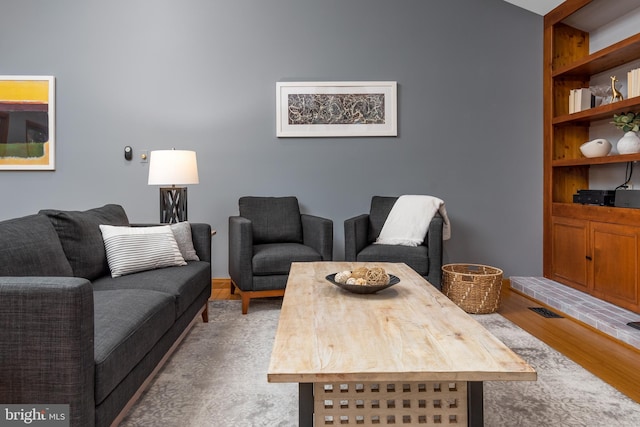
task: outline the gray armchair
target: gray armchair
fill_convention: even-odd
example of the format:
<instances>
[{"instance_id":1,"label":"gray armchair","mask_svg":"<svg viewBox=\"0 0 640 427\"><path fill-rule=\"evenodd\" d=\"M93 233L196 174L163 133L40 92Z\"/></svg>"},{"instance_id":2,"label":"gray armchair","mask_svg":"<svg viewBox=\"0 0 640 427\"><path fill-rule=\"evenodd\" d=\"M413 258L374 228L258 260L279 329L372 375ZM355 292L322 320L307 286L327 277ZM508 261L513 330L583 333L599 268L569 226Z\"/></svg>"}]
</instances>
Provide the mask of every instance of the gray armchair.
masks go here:
<instances>
[{"instance_id":1,"label":"gray armchair","mask_svg":"<svg viewBox=\"0 0 640 427\"><path fill-rule=\"evenodd\" d=\"M250 299L283 295L292 262L332 261L333 243L333 222L328 219L300 213L297 197L288 197L243 197L239 199L239 216L229 216L229 272L231 279L231 293L239 288L242 299L242 313L247 314Z\"/></svg>"},{"instance_id":2,"label":"gray armchair","mask_svg":"<svg viewBox=\"0 0 640 427\"><path fill-rule=\"evenodd\" d=\"M405 263L421 275L436 288L441 289L442 267L443 218L438 214L433 217L422 245L415 247L395 245L378 245L374 244L395 202L398 197L389 197L373 196L371 202L370 213L361 215L348 219L344 222L345 236L345 259L349 261L370 262L401 262Z\"/></svg>"}]
</instances>

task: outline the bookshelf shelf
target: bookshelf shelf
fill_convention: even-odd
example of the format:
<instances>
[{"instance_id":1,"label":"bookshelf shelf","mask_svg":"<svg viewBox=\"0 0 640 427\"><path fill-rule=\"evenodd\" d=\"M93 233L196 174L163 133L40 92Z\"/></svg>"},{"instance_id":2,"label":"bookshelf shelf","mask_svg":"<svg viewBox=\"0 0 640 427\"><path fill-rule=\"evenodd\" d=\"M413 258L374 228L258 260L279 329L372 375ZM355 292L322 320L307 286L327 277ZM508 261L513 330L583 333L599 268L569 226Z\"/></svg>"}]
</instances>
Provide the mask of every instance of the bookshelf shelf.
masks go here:
<instances>
[{"instance_id":1,"label":"bookshelf shelf","mask_svg":"<svg viewBox=\"0 0 640 427\"><path fill-rule=\"evenodd\" d=\"M562 78L575 76L594 75L625 64L640 57L640 33L619 42L563 67L552 73L552 78Z\"/></svg>"},{"instance_id":2,"label":"bookshelf shelf","mask_svg":"<svg viewBox=\"0 0 640 427\"><path fill-rule=\"evenodd\" d=\"M615 155L602 157L569 159L561 159L553 160L552 165L554 167L569 167L574 166L597 165L633 162L640 161L640 153L638 154Z\"/></svg>"},{"instance_id":3,"label":"bookshelf shelf","mask_svg":"<svg viewBox=\"0 0 640 427\"><path fill-rule=\"evenodd\" d=\"M627 111L631 109L640 109L640 97L633 97L635 98L626 99L609 104L604 105L571 114L565 114L553 118L552 123L554 125L581 124L588 124L593 121L610 118L615 114Z\"/></svg>"}]
</instances>

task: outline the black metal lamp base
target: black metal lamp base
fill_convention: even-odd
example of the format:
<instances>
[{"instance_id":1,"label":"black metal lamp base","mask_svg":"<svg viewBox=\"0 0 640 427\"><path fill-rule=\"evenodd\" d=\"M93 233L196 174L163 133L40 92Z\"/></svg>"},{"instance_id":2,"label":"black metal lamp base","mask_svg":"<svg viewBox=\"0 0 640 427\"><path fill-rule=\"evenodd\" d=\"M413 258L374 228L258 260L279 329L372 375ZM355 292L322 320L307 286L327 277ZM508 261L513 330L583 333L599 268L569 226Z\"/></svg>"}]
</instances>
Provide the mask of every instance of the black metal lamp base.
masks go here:
<instances>
[{"instance_id":1,"label":"black metal lamp base","mask_svg":"<svg viewBox=\"0 0 640 427\"><path fill-rule=\"evenodd\" d=\"M160 187L160 223L175 223L185 221L187 221L187 187Z\"/></svg>"}]
</instances>

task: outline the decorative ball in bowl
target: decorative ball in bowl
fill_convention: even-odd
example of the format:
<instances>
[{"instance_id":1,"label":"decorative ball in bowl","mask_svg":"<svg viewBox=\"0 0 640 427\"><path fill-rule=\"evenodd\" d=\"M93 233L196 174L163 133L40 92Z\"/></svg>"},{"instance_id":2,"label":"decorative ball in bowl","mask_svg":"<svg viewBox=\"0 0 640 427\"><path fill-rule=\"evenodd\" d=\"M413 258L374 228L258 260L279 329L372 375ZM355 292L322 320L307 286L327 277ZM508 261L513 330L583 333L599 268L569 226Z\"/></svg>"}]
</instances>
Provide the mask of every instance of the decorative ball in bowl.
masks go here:
<instances>
[{"instance_id":1,"label":"decorative ball in bowl","mask_svg":"<svg viewBox=\"0 0 640 427\"><path fill-rule=\"evenodd\" d=\"M362 267L351 271L343 271L326 276L327 280L337 286L349 292L361 294L369 294L377 292L392 286L400 282L400 279L396 276L388 274L383 268L375 267L370 269Z\"/></svg>"},{"instance_id":2,"label":"decorative ball in bowl","mask_svg":"<svg viewBox=\"0 0 640 427\"><path fill-rule=\"evenodd\" d=\"M588 158L599 157L607 156L612 148L612 144L608 140L604 139L596 139L585 143L580 146L580 150L584 156Z\"/></svg>"}]
</instances>

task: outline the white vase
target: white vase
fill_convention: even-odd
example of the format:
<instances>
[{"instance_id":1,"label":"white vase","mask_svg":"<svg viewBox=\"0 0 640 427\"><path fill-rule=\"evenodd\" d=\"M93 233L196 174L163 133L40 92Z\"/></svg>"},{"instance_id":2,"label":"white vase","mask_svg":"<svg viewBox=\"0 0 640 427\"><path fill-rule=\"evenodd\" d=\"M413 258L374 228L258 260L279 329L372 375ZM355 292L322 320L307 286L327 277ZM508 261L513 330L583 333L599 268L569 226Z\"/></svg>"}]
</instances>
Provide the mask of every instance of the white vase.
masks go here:
<instances>
[{"instance_id":1,"label":"white vase","mask_svg":"<svg viewBox=\"0 0 640 427\"><path fill-rule=\"evenodd\" d=\"M584 156L588 158L599 157L607 156L612 148L612 144L608 140L604 139L596 139L585 143L580 146L580 150Z\"/></svg>"},{"instance_id":2,"label":"white vase","mask_svg":"<svg viewBox=\"0 0 640 427\"><path fill-rule=\"evenodd\" d=\"M625 133L623 137L617 142L617 150L619 154L625 154L640 153L640 139L634 131L630 131Z\"/></svg>"}]
</instances>

